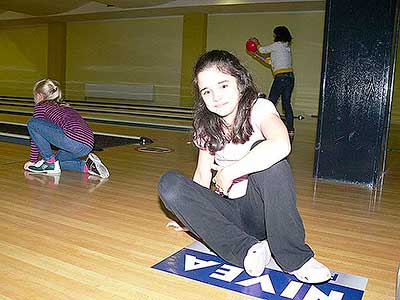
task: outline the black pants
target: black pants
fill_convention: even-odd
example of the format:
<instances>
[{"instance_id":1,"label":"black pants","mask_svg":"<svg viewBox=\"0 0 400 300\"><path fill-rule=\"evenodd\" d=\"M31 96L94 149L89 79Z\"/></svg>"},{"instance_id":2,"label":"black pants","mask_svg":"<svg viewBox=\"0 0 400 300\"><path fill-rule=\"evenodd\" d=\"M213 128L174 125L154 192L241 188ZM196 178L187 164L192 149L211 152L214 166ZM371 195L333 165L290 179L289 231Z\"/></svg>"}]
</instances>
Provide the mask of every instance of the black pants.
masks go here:
<instances>
[{"instance_id":1,"label":"black pants","mask_svg":"<svg viewBox=\"0 0 400 300\"><path fill-rule=\"evenodd\" d=\"M293 72L277 74L274 79L269 95L269 99L275 106L280 96L281 96L282 103L282 107L284 111L286 121L286 125L289 131L294 131L294 117L292 108L291 103L291 97L294 86L295 79Z\"/></svg>"},{"instance_id":2,"label":"black pants","mask_svg":"<svg viewBox=\"0 0 400 300\"><path fill-rule=\"evenodd\" d=\"M296 198L291 170L288 161L284 160L267 169L250 175L246 195L236 199L230 199L219 195L209 189L198 184L178 172L172 171L165 173L160 179L158 187L161 199L167 209L177 216L182 223L193 233L202 239L208 247L225 260L235 265L243 267L243 261L249 248L259 241L267 239L272 253L276 261L284 271L290 272L302 266L307 260L313 256L313 252L305 242L305 234L303 224L296 206Z\"/></svg>"}]
</instances>

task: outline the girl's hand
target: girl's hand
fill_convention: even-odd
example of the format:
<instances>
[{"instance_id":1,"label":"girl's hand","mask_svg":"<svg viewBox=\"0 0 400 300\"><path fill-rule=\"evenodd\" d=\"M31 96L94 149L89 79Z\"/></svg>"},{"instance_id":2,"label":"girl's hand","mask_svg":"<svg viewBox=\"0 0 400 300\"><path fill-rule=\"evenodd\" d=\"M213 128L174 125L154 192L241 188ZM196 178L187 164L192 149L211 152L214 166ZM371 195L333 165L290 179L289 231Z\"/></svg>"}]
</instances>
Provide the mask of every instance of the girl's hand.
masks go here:
<instances>
[{"instance_id":1,"label":"girl's hand","mask_svg":"<svg viewBox=\"0 0 400 300\"><path fill-rule=\"evenodd\" d=\"M260 44L259 40L255 37L250 37L252 38L248 39L254 42L258 45L260 45Z\"/></svg>"},{"instance_id":2,"label":"girl's hand","mask_svg":"<svg viewBox=\"0 0 400 300\"><path fill-rule=\"evenodd\" d=\"M232 179L229 173L229 169L227 168L222 167L212 163L211 167L212 169L218 171L212 180L215 185L217 190L222 193L222 194L227 195L232 185L234 177Z\"/></svg>"},{"instance_id":3,"label":"girl's hand","mask_svg":"<svg viewBox=\"0 0 400 300\"><path fill-rule=\"evenodd\" d=\"M36 164L30 161L29 161L25 163L24 166L24 170L28 170L28 167L31 166L35 165Z\"/></svg>"}]
</instances>

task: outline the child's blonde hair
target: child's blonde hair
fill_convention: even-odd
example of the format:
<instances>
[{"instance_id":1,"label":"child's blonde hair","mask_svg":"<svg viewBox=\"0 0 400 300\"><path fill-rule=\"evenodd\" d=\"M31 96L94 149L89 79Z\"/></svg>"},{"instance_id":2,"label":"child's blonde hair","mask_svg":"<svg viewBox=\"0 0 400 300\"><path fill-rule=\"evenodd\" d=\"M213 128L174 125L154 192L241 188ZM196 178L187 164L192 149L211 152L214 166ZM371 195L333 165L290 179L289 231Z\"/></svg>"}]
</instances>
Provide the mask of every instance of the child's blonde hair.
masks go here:
<instances>
[{"instance_id":1,"label":"child's blonde hair","mask_svg":"<svg viewBox=\"0 0 400 300\"><path fill-rule=\"evenodd\" d=\"M39 94L39 93L43 95L43 97L44 97L42 101L50 101L55 102L59 104L64 104L63 99L62 91L60 85L58 81L46 78L39 80L38 80L35 84L33 88L33 95Z\"/></svg>"}]
</instances>

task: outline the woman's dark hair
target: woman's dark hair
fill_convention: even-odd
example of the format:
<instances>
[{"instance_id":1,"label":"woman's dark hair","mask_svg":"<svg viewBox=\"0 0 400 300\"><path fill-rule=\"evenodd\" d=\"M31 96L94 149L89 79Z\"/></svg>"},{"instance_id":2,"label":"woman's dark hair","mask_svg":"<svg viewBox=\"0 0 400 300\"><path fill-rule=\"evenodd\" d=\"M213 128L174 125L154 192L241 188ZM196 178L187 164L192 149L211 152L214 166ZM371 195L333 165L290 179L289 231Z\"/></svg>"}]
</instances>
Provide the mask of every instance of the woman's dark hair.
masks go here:
<instances>
[{"instance_id":1,"label":"woman's dark hair","mask_svg":"<svg viewBox=\"0 0 400 300\"><path fill-rule=\"evenodd\" d=\"M274 28L273 32L275 35L274 41L277 42L287 42L290 44L293 38L292 37L287 27L285 26L278 26Z\"/></svg>"},{"instance_id":2,"label":"woman's dark hair","mask_svg":"<svg viewBox=\"0 0 400 300\"><path fill-rule=\"evenodd\" d=\"M234 143L243 143L248 141L253 131L250 121L250 116L252 107L257 97L257 90L251 76L245 67L241 64L236 56L224 50L212 50L201 55L194 67L194 81L195 103L193 123L194 130L193 139L196 145L202 149L207 149L212 153L221 150L225 145L231 141ZM198 74L203 71L210 68L214 68L224 73L236 78L238 88L240 95L236 117L231 127L226 124L222 117L208 110L199 90L198 83Z\"/></svg>"}]
</instances>

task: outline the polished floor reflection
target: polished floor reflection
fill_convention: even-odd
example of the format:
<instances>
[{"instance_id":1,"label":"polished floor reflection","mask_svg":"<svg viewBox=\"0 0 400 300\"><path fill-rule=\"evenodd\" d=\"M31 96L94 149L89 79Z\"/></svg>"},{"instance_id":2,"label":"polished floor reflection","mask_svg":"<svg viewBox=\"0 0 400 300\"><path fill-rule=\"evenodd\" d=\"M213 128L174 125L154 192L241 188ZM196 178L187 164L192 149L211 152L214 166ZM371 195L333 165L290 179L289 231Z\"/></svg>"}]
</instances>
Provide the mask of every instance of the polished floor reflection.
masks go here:
<instances>
[{"instance_id":1,"label":"polished floor reflection","mask_svg":"<svg viewBox=\"0 0 400 300\"><path fill-rule=\"evenodd\" d=\"M28 158L29 148L23 145L0 143L0 188L0 299L37 299L46 300L69 299L140 300L147 299L190 300L219 299L255 299L237 293L164 273L150 268L155 264L193 242L195 238L184 232L178 232L166 226L170 218L161 205L157 192L157 184L160 174L170 169L176 169L191 177L196 161L196 149L188 142L189 134L184 132L95 123L90 124L97 131L150 137L154 142L151 146L169 148L174 151L166 153L152 153L136 151L137 145L124 145L105 149L97 153L107 165L111 174L108 180L103 181L83 174L65 171L58 177L24 173L22 166ZM388 162L382 190L374 190L367 187L316 180L312 176L316 119L307 118L296 123L296 135L290 160L295 178L299 208L306 228L307 240L314 250L318 259L333 270L369 278L364 300L392 300L395 295L398 266L400 262L400 203L398 195L400 180L400 151L388 151ZM1 121L26 122L27 116L4 116Z\"/></svg>"}]
</instances>

